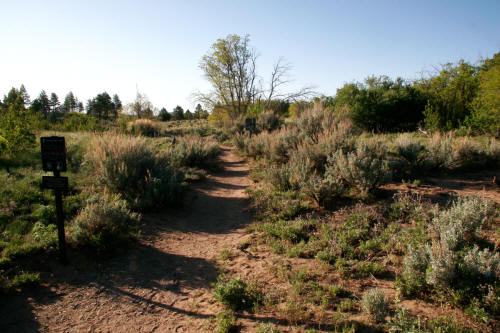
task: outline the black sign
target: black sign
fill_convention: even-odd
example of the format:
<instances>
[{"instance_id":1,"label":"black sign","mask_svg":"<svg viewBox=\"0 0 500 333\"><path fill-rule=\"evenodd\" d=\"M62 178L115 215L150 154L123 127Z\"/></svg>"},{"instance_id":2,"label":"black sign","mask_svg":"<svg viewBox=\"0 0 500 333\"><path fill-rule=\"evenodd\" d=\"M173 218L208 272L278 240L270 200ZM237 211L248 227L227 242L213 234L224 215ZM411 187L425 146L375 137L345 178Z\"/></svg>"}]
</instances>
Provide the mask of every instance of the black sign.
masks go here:
<instances>
[{"instance_id":1,"label":"black sign","mask_svg":"<svg viewBox=\"0 0 500 333\"><path fill-rule=\"evenodd\" d=\"M50 171L63 172L67 170L66 157L66 153L65 138L63 137L51 136L53 137L41 137L41 145L42 161L43 171Z\"/></svg>"},{"instance_id":2,"label":"black sign","mask_svg":"<svg viewBox=\"0 0 500 333\"><path fill-rule=\"evenodd\" d=\"M56 176L42 176L42 187L46 189L50 189L61 190L65 191L68 190L68 177Z\"/></svg>"},{"instance_id":3,"label":"black sign","mask_svg":"<svg viewBox=\"0 0 500 333\"><path fill-rule=\"evenodd\" d=\"M256 124L256 119L252 118L246 118L245 121L245 126L246 130L253 132L255 132Z\"/></svg>"}]
</instances>

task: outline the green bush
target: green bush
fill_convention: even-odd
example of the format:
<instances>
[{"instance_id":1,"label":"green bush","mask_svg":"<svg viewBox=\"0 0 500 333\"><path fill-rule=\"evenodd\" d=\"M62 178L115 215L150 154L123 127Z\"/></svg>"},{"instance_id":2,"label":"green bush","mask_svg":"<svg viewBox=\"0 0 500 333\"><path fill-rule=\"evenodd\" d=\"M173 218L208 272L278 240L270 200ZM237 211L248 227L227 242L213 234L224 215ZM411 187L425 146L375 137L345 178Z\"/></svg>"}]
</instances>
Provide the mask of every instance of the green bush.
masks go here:
<instances>
[{"instance_id":1,"label":"green bush","mask_svg":"<svg viewBox=\"0 0 500 333\"><path fill-rule=\"evenodd\" d=\"M236 324L237 320L233 313L229 312L222 312L217 315L217 327L216 332L219 333L227 333L238 332L238 327Z\"/></svg>"},{"instance_id":2,"label":"green bush","mask_svg":"<svg viewBox=\"0 0 500 333\"><path fill-rule=\"evenodd\" d=\"M236 278L232 278L227 280L224 276L220 275L214 288L214 298L234 311L245 310L250 310L258 304L260 296L259 297L259 292L249 286L241 280Z\"/></svg>"},{"instance_id":3,"label":"green bush","mask_svg":"<svg viewBox=\"0 0 500 333\"><path fill-rule=\"evenodd\" d=\"M87 204L75 218L72 223L70 229L71 238L73 243L78 246L89 246L100 251L109 252L120 248L137 239L140 216L132 212L128 209L125 201L121 200L115 195L105 195L95 194L87 200Z\"/></svg>"}]
</instances>

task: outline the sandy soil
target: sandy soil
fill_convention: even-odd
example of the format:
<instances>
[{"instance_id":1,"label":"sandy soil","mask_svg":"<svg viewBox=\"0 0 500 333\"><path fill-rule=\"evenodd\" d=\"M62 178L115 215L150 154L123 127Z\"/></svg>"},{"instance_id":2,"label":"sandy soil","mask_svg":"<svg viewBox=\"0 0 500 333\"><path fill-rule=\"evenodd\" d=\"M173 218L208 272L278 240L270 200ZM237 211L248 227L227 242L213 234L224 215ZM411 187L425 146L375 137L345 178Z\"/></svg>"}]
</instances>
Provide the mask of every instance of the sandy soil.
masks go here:
<instances>
[{"instance_id":1,"label":"sandy soil","mask_svg":"<svg viewBox=\"0 0 500 333\"><path fill-rule=\"evenodd\" d=\"M209 286L218 276L216 261L222 249L233 247L245 237L244 226L251 222L251 214L247 211L248 199L244 189L251 183L248 179L248 166L228 148L223 148L221 157L225 169L192 186L182 207L159 214L145 214L143 235L141 243L125 255L109 260L92 261L74 258L69 266L62 266L55 262L47 262L43 275L50 283L38 288L4 298L0 306L0 332L7 332L181 332L211 331L211 318L222 310L214 301Z\"/></svg>"}]
</instances>

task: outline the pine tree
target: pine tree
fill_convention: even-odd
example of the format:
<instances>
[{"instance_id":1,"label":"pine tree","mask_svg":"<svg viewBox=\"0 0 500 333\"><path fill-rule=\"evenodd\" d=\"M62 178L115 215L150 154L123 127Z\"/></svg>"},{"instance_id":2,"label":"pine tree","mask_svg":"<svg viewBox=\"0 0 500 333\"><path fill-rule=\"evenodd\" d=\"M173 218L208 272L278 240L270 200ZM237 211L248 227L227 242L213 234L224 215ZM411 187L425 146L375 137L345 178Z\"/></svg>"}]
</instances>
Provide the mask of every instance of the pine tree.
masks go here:
<instances>
[{"instance_id":1,"label":"pine tree","mask_svg":"<svg viewBox=\"0 0 500 333\"><path fill-rule=\"evenodd\" d=\"M51 93L50 104L49 104L52 109L52 112L55 112L60 104L58 97L55 93Z\"/></svg>"},{"instance_id":2,"label":"pine tree","mask_svg":"<svg viewBox=\"0 0 500 333\"><path fill-rule=\"evenodd\" d=\"M117 118L119 113L121 112L122 108L122 103L117 94L114 94L113 97L114 111L113 109L114 115L115 120Z\"/></svg>"},{"instance_id":3,"label":"pine tree","mask_svg":"<svg viewBox=\"0 0 500 333\"><path fill-rule=\"evenodd\" d=\"M31 109L36 112L41 114L44 118L47 118L50 111L50 102L46 93L43 89L42 91L38 97L33 101L31 105Z\"/></svg>"}]
</instances>

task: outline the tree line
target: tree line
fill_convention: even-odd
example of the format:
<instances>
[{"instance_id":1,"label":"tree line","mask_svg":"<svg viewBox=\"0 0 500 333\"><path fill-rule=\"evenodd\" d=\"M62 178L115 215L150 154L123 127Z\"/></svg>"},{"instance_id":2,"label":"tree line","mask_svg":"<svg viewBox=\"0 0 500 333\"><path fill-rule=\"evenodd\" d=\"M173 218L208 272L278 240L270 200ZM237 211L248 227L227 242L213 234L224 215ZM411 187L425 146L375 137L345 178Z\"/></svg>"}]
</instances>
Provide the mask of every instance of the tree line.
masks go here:
<instances>
[{"instance_id":1,"label":"tree line","mask_svg":"<svg viewBox=\"0 0 500 333\"><path fill-rule=\"evenodd\" d=\"M217 124L231 123L243 117L255 117L264 110L272 110L276 113L291 115L299 113L316 101L320 101L333 112L348 114L357 126L368 131L383 132L412 131L420 127L432 130L445 130L464 129L480 134L500 135L500 53L474 64L461 60L457 63L446 63L431 73L416 80L392 79L386 76L369 76L362 82L347 83L332 96L316 97L312 87L305 87L294 92L288 92L283 88L291 81L288 74L291 67L281 57L276 63L266 83L257 73L257 53L249 43L249 36L230 35L216 41L206 55L202 57L199 66L212 87L209 92L196 94L197 100L211 110L210 120Z\"/></svg>"},{"instance_id":2,"label":"tree line","mask_svg":"<svg viewBox=\"0 0 500 333\"><path fill-rule=\"evenodd\" d=\"M491 59L486 59L474 64L461 60L457 63L447 63L425 77L411 81L400 78L393 80L385 76L376 77L370 76L362 82L348 83L338 90L336 96L323 98L325 106L336 112L348 112L356 124L363 129L380 132L410 131L421 127L431 130L443 130L466 129L479 134L500 135L500 53L496 53Z\"/></svg>"}]
</instances>

